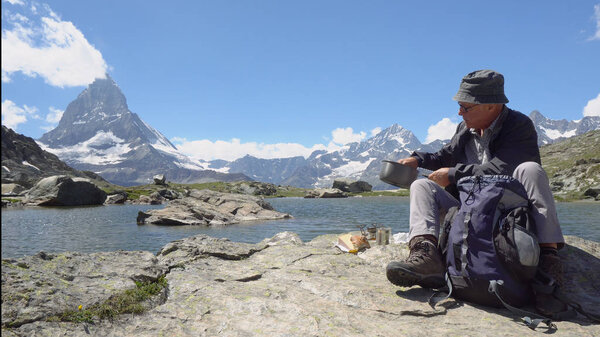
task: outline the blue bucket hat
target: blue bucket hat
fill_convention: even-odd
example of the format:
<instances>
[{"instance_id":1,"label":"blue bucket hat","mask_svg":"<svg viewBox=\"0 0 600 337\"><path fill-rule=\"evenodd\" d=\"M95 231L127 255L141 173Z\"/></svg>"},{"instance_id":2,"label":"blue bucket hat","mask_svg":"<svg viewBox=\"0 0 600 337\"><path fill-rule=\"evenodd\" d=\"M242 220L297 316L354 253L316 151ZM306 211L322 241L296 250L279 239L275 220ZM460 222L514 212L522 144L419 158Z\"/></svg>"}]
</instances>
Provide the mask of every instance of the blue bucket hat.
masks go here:
<instances>
[{"instance_id":1,"label":"blue bucket hat","mask_svg":"<svg viewBox=\"0 0 600 337\"><path fill-rule=\"evenodd\" d=\"M492 70L478 70L467 74L462 80L458 92L452 99L456 101L478 104L500 104L510 102L504 93L504 78L502 74Z\"/></svg>"}]
</instances>

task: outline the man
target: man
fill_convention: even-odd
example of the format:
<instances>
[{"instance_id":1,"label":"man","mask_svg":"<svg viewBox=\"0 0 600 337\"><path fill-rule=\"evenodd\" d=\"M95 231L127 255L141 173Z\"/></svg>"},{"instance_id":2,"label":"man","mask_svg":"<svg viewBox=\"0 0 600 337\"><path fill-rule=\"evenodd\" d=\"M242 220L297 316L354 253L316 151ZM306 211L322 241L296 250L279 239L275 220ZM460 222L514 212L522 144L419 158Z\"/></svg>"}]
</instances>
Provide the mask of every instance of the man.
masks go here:
<instances>
[{"instance_id":1,"label":"man","mask_svg":"<svg viewBox=\"0 0 600 337\"><path fill-rule=\"evenodd\" d=\"M450 142L436 153L415 152L409 157L397 161L414 168L421 167L435 171L425 179L416 180L410 187L410 205L409 256L405 262L391 262L387 267L387 278L396 285L403 286L418 285L429 288L436 288L444 285L445 266L437 246L440 224L449 208L460 205L455 183L462 177L482 174L511 175L522 183L533 206L533 215L537 228L537 234L541 247L540 268L562 283L562 266L556 251L564 245L564 240L558 221L554 201L546 174L541 165L537 136L533 123L527 116L506 106L508 100L504 93L504 76L492 70L479 70L468 74L462 79L458 92L453 99L459 103L459 115L463 118ZM565 309L564 304L552 300L552 296L540 294L536 298L536 308L543 314L550 315Z\"/></svg>"}]
</instances>

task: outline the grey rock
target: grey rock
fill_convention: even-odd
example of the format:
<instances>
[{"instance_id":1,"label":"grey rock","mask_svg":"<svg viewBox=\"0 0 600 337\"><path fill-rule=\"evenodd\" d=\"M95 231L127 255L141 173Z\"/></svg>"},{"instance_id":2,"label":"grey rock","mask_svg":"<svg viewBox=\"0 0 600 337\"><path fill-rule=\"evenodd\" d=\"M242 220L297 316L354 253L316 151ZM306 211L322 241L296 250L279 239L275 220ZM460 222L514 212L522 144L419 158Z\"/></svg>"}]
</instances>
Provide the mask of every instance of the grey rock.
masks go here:
<instances>
[{"instance_id":1,"label":"grey rock","mask_svg":"<svg viewBox=\"0 0 600 337\"><path fill-rule=\"evenodd\" d=\"M600 196L600 185L587 189L584 193L584 195L589 197L596 198L599 194Z\"/></svg>"},{"instance_id":2,"label":"grey rock","mask_svg":"<svg viewBox=\"0 0 600 337\"><path fill-rule=\"evenodd\" d=\"M13 183L11 183L3 184L5 183L1 184L1 190L2 196L19 196L23 194L27 189L21 185Z\"/></svg>"},{"instance_id":3,"label":"grey rock","mask_svg":"<svg viewBox=\"0 0 600 337\"><path fill-rule=\"evenodd\" d=\"M176 199L181 197L178 192L168 189L162 189L157 191L158 195L163 198L169 200L171 200Z\"/></svg>"},{"instance_id":4,"label":"grey rock","mask_svg":"<svg viewBox=\"0 0 600 337\"><path fill-rule=\"evenodd\" d=\"M336 188L331 188L327 189L315 189L307 191L306 196L305 194L304 198L344 198L348 197L348 194Z\"/></svg>"},{"instance_id":5,"label":"grey rock","mask_svg":"<svg viewBox=\"0 0 600 337\"><path fill-rule=\"evenodd\" d=\"M207 226L222 225L227 225L243 221L262 220L282 219L291 217L290 215L274 211L272 207L260 197L240 194L224 193L208 190L192 190L187 197L171 201L168 206L162 209L139 212L137 220L138 224L177 225L203 225Z\"/></svg>"},{"instance_id":6,"label":"grey rock","mask_svg":"<svg viewBox=\"0 0 600 337\"><path fill-rule=\"evenodd\" d=\"M163 199L162 198L159 194L155 193L154 193L149 196L145 195L140 195L138 199L134 200L131 201L132 204L140 204L157 205L162 204Z\"/></svg>"},{"instance_id":7,"label":"grey rock","mask_svg":"<svg viewBox=\"0 0 600 337\"><path fill-rule=\"evenodd\" d=\"M28 269L16 265L34 257L11 261L11 268L2 267L2 326L11 325L20 317L19 325L2 331L17 336L45 335L86 336L104 336L327 336L436 336L459 335L488 336L539 336L543 329L534 332L521 323L518 317L503 309L491 308L450 299L444 301L434 310L427 303L433 291L417 287L395 287L385 277L385 266L391 261L407 258L408 250L405 244L374 246L357 255L343 253L333 245L338 235L323 235L303 244L293 233L280 233L275 237L256 244L239 243L200 235L169 243L158 254L157 261L167 269L168 298L142 315L123 315L111 321L97 321L92 325L61 322L46 322L38 312L46 309L43 301L18 302L22 292L8 276L9 271L23 276ZM600 244L574 237L567 237L567 246L558 253L566 267L566 293L591 311L596 311L600 303ZM77 267L69 273L73 275L94 275L96 284L78 293L77 300L67 301L55 308L73 307L73 303L92 303L106 297L110 291L104 286L122 274L117 272L113 276L111 265L122 264L123 252L103 254L104 259L84 254L73 256L71 260L87 260L92 267L89 272ZM580 317L575 320L556 322L558 329L553 336L591 336L600 334L600 326L591 324ZM55 282L41 283L36 289L42 299ZM153 262L146 262L147 267L155 270L151 275L158 275L163 271ZM49 269L50 274L63 272L61 264ZM73 266L89 264L72 262ZM10 302L3 300L12 297Z\"/></svg>"},{"instance_id":8,"label":"grey rock","mask_svg":"<svg viewBox=\"0 0 600 337\"><path fill-rule=\"evenodd\" d=\"M372 186L368 182L364 181L358 181L351 179L342 178L334 180L332 188L336 188L341 190L345 192L366 192L372 190Z\"/></svg>"},{"instance_id":9,"label":"grey rock","mask_svg":"<svg viewBox=\"0 0 600 337\"><path fill-rule=\"evenodd\" d=\"M99 205L103 204L106 198L106 193L88 180L83 178L73 178L63 175L58 175L45 178L41 180L26 193L25 203L32 205L45 206L68 206L91 205Z\"/></svg>"},{"instance_id":10,"label":"grey rock","mask_svg":"<svg viewBox=\"0 0 600 337\"><path fill-rule=\"evenodd\" d=\"M277 188L274 184L250 181L243 181L241 182L234 182L230 184L231 188L231 193L236 193L252 195L256 195L271 196L277 194Z\"/></svg>"},{"instance_id":11,"label":"grey rock","mask_svg":"<svg viewBox=\"0 0 600 337\"><path fill-rule=\"evenodd\" d=\"M15 259L2 259L2 326L17 326L36 321L42 321L69 310L77 310L79 305L86 307L100 303L117 292L135 287L135 281L154 281L165 274L167 270L152 253L140 251L134 252L119 251L88 254L69 252L58 254L52 254L41 252L36 255Z\"/></svg>"},{"instance_id":12,"label":"grey rock","mask_svg":"<svg viewBox=\"0 0 600 337\"><path fill-rule=\"evenodd\" d=\"M124 204L128 197L127 193L123 191L124 192L119 192L114 194L108 195L105 201L105 204Z\"/></svg>"},{"instance_id":13,"label":"grey rock","mask_svg":"<svg viewBox=\"0 0 600 337\"><path fill-rule=\"evenodd\" d=\"M159 175L154 175L153 178L154 184L159 185L165 185L166 179L166 178L164 174L157 174Z\"/></svg>"}]
</instances>

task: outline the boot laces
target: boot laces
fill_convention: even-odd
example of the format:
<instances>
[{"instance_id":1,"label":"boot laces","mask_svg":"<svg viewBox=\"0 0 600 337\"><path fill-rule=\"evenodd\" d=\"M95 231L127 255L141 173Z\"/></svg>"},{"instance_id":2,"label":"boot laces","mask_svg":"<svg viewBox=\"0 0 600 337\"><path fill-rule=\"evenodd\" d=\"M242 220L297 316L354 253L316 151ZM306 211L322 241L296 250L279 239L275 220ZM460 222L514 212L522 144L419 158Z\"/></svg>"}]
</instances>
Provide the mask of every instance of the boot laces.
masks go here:
<instances>
[{"instance_id":1,"label":"boot laces","mask_svg":"<svg viewBox=\"0 0 600 337\"><path fill-rule=\"evenodd\" d=\"M409 256L407 260L412 262L423 261L430 257L431 253L432 244L428 242L427 243L426 239L415 244L412 250L410 251Z\"/></svg>"}]
</instances>

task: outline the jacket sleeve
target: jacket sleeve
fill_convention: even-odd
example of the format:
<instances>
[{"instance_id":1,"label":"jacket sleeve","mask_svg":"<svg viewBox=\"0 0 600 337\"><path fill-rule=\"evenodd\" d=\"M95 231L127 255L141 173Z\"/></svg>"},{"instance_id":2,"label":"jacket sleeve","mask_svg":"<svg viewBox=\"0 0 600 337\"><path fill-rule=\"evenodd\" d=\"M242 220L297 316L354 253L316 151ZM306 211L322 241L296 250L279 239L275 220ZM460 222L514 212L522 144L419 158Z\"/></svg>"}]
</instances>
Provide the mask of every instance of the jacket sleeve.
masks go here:
<instances>
[{"instance_id":1,"label":"jacket sleeve","mask_svg":"<svg viewBox=\"0 0 600 337\"><path fill-rule=\"evenodd\" d=\"M498 135L490 144L490 151L492 158L486 163L481 165L475 164L465 164L457 163L454 167L449 170L449 179L451 183L455 183L462 177L475 175L490 174L512 175L513 172L518 165L524 162L531 161L541 163L538 144L537 146L537 135L532 121L526 116L515 111L516 114L505 120L501 129Z\"/></svg>"},{"instance_id":2,"label":"jacket sleeve","mask_svg":"<svg viewBox=\"0 0 600 337\"><path fill-rule=\"evenodd\" d=\"M456 151L458 151L460 147L459 143L462 136L466 130L466 127L463 127L464 122L461 122L457 127L456 131L450 142L444 146L439 151L434 153L420 152L414 152L410 155L416 158L420 167L430 170L436 170L443 167L454 167L457 163L457 157Z\"/></svg>"}]
</instances>

